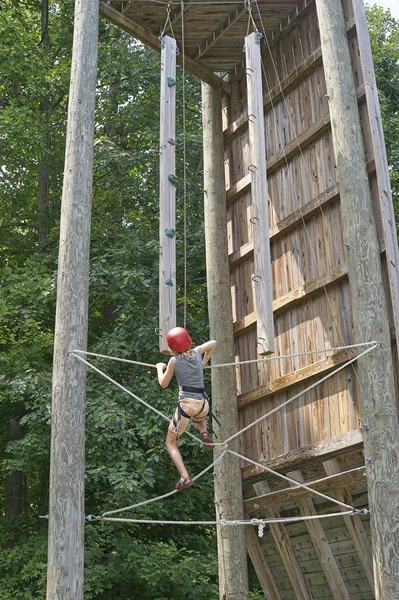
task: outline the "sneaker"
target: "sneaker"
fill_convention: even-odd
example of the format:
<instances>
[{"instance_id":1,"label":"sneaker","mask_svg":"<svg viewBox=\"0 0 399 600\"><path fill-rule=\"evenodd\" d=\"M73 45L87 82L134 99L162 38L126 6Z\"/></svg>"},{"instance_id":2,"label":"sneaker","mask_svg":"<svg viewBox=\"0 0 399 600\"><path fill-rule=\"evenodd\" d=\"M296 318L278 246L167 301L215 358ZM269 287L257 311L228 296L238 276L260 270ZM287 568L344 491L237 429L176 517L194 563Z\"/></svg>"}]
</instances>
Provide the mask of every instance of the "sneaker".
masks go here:
<instances>
[{"instance_id":1,"label":"sneaker","mask_svg":"<svg viewBox=\"0 0 399 600\"><path fill-rule=\"evenodd\" d=\"M203 431L200 435L200 438L206 451L212 451L213 449L213 443L214 443L213 439L207 431Z\"/></svg>"}]
</instances>

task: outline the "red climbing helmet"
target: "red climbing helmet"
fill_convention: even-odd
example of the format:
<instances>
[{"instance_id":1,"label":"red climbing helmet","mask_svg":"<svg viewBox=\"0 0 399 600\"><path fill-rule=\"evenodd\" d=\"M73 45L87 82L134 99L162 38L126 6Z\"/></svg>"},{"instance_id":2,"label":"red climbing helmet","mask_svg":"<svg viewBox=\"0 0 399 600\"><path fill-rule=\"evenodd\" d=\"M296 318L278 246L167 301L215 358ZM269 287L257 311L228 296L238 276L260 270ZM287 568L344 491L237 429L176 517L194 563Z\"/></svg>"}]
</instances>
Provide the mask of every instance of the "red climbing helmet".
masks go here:
<instances>
[{"instance_id":1,"label":"red climbing helmet","mask_svg":"<svg viewBox=\"0 0 399 600\"><path fill-rule=\"evenodd\" d=\"M166 337L166 340L171 351L179 353L183 352L189 349L192 345L192 340L190 335L187 330L181 327L175 327L169 331Z\"/></svg>"}]
</instances>

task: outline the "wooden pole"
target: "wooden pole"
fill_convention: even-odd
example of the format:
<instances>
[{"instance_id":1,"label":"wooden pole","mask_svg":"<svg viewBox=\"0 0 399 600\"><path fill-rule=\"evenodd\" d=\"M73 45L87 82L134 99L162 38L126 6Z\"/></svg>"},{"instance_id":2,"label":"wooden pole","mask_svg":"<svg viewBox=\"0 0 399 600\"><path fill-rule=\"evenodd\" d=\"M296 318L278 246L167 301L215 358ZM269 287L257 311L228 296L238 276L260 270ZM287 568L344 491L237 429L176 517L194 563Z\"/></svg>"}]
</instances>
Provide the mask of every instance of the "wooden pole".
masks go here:
<instances>
[{"instance_id":1,"label":"wooden pole","mask_svg":"<svg viewBox=\"0 0 399 600\"><path fill-rule=\"evenodd\" d=\"M97 0L76 0L74 35L69 100L64 180L61 215L57 302L54 351L49 523L48 569L47 580L47 600L83 600L84 515L84 429L86 368L69 353L75 349L86 349L87 341L89 260L95 94L96 89L99 6Z\"/></svg>"},{"instance_id":2,"label":"wooden pole","mask_svg":"<svg viewBox=\"0 0 399 600\"><path fill-rule=\"evenodd\" d=\"M248 110L248 119L251 181L252 213L252 224L254 244L254 272L253 276L255 292L258 354L262 355L274 352L274 330L272 284L268 209L268 188L266 172L266 156L262 85L262 75L260 45L261 33L254 32L245 38L245 48Z\"/></svg>"},{"instance_id":3,"label":"wooden pole","mask_svg":"<svg viewBox=\"0 0 399 600\"><path fill-rule=\"evenodd\" d=\"M160 156L159 193L160 209L159 242L159 349L161 353L171 354L166 341L166 336L169 330L176 326L176 259L175 226L175 199L176 195L175 178L175 117L176 95L176 57L177 51L176 40L166 35L161 41L161 83L160 106Z\"/></svg>"},{"instance_id":4,"label":"wooden pole","mask_svg":"<svg viewBox=\"0 0 399 600\"><path fill-rule=\"evenodd\" d=\"M377 340L381 345L359 361L360 398L369 500L371 512L371 523L376 600L393 600L399 598L399 432L393 373L388 313L382 277L381 261L365 159L365 154L342 5L340 0L316 0L324 68L330 109L332 132L343 219L344 240L347 250L347 261L351 292L355 340L359 342Z\"/></svg>"},{"instance_id":5,"label":"wooden pole","mask_svg":"<svg viewBox=\"0 0 399 600\"><path fill-rule=\"evenodd\" d=\"M214 365L232 361L235 354L227 245L226 203L224 173L224 154L222 124L222 109L220 92L203 82L202 91L204 150L204 199L206 254L209 318L210 322L210 336L218 341L217 351L212 361ZM226 600L245 600L249 598L245 532L242 526L236 527L218 527L219 584L220 598ZM218 517L226 519L243 519L243 504L240 463L236 457L228 455L215 467L215 499ZM239 427L236 387L235 367L212 369L212 387L213 409L221 422L221 426L217 433L219 441L225 439L237 431ZM216 456L220 449L214 451Z\"/></svg>"}]
</instances>

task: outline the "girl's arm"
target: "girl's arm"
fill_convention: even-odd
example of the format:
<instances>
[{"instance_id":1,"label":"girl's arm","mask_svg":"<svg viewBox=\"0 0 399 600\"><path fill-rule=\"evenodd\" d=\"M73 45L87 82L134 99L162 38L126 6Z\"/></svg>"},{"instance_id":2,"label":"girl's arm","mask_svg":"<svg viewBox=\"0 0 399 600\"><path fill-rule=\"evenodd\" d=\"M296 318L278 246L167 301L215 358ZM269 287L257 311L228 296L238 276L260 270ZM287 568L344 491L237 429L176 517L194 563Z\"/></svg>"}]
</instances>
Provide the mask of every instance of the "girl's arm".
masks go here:
<instances>
[{"instance_id":1,"label":"girl's arm","mask_svg":"<svg viewBox=\"0 0 399 600\"><path fill-rule=\"evenodd\" d=\"M202 361L202 366L205 367L205 366L213 354L217 344L217 340L211 340L209 341L204 343L196 348L200 353L204 355Z\"/></svg>"},{"instance_id":2,"label":"girl's arm","mask_svg":"<svg viewBox=\"0 0 399 600\"><path fill-rule=\"evenodd\" d=\"M162 388L166 388L169 384L174 374L174 360L169 360L168 364L161 362L156 364L158 379L159 383Z\"/></svg>"}]
</instances>

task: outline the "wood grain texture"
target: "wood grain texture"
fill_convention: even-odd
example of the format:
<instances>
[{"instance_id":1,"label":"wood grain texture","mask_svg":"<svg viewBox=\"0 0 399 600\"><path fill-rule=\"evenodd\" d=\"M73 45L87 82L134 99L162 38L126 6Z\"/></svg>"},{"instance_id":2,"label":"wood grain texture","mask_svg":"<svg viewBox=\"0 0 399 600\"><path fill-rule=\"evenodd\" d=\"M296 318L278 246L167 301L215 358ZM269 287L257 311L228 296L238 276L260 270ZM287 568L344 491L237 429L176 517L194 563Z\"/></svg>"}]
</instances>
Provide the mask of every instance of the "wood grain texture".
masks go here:
<instances>
[{"instance_id":1,"label":"wood grain texture","mask_svg":"<svg viewBox=\"0 0 399 600\"><path fill-rule=\"evenodd\" d=\"M176 225L176 186L170 181L169 176L176 177L175 166L175 147L176 133L175 128L176 114L176 85L168 85L168 80L176 80L176 54L177 50L176 41L169 36L165 36L162 41L161 60L160 105L160 151L159 174L159 207L160 213L159 226L159 353L170 354L166 338L167 333L176 325L176 236L171 237L166 234L167 231L175 231ZM175 142L170 144L169 140Z\"/></svg>"},{"instance_id":2,"label":"wood grain texture","mask_svg":"<svg viewBox=\"0 0 399 600\"><path fill-rule=\"evenodd\" d=\"M72 351L79 349L84 351L87 347L90 226L92 190L94 119L97 72L98 34L98 3L93 0L84 3L78 0L75 9L74 35L69 96L65 164L61 214L53 369L50 477L48 563L47 572L47 600L83 600L84 554L85 405L86 377L86 367L73 356Z\"/></svg>"}]
</instances>

